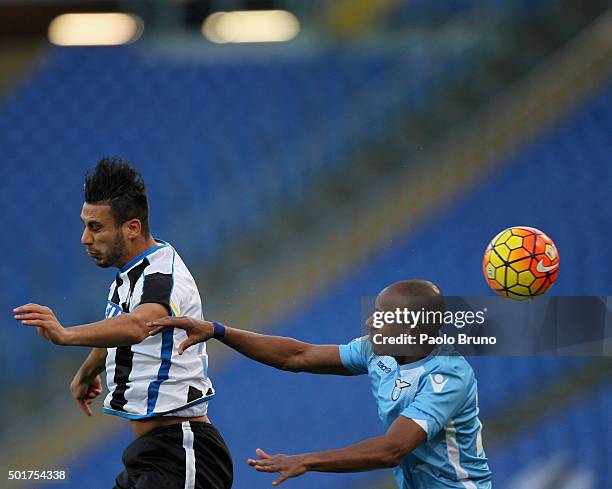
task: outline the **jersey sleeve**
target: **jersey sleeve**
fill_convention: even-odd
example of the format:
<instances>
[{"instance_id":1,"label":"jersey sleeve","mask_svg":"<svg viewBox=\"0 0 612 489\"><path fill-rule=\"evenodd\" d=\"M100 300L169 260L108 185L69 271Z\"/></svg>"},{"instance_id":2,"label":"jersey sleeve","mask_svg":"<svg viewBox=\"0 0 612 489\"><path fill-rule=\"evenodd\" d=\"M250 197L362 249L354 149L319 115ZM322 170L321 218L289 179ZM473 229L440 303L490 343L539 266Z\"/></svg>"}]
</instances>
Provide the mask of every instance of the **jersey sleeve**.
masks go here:
<instances>
[{"instance_id":1,"label":"jersey sleeve","mask_svg":"<svg viewBox=\"0 0 612 489\"><path fill-rule=\"evenodd\" d=\"M343 366L355 375L365 374L368 372L369 352L369 340L367 336L364 336L356 339L347 344L341 345L339 347L340 358Z\"/></svg>"},{"instance_id":2,"label":"jersey sleeve","mask_svg":"<svg viewBox=\"0 0 612 489\"><path fill-rule=\"evenodd\" d=\"M459 369L446 369L438 368L420 379L416 395L413 400L400 414L417 422L427 433L428 442L435 437L448 423L464 404L468 393L466 376L461 373Z\"/></svg>"},{"instance_id":3,"label":"jersey sleeve","mask_svg":"<svg viewBox=\"0 0 612 489\"><path fill-rule=\"evenodd\" d=\"M144 277L142 292L139 302L139 304L150 303L157 303L163 305L167 310L169 315L173 315L171 304L171 297L173 285L173 275L159 272L155 272Z\"/></svg>"}]
</instances>

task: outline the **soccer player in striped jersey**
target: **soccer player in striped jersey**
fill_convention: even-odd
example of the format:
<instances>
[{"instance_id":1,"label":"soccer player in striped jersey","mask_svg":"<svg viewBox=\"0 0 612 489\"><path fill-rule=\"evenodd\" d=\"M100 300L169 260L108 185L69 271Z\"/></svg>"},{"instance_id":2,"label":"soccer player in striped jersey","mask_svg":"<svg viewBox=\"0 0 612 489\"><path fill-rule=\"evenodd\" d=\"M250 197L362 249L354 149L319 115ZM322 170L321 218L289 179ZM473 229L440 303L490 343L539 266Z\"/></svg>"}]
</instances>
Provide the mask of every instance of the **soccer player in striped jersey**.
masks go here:
<instances>
[{"instance_id":1,"label":"soccer player in striped jersey","mask_svg":"<svg viewBox=\"0 0 612 489\"><path fill-rule=\"evenodd\" d=\"M213 337L252 359L286 371L344 375L368 375L386 433L344 448L289 456L268 454L260 449L255 450L258 457L247 462L258 471L280 473L273 486L309 471L328 472L351 472L393 467L399 489L491 489L491 475L482 445L476 382L473 371L465 359L452 351L427 345L420 352L410 351L410 357L386 356L365 336L345 345L312 345L289 338L264 335L227 327L219 323L176 317L149 322L153 336L168 328L184 328L189 337L179 347L179 352L188 352L190 347ZM444 311L444 302L438 288L430 282L419 280L406 280L389 285L376 297L376 310L382 313L406 309ZM415 330L431 336L438 336L438 326L419 324ZM372 327L372 317L366 324Z\"/></svg>"},{"instance_id":2,"label":"soccer player in striped jersey","mask_svg":"<svg viewBox=\"0 0 612 489\"><path fill-rule=\"evenodd\" d=\"M102 392L99 374L106 369L108 393L104 402L104 412L130 420L137 439L124 451L125 470L117 477L115 489L179 489L230 488L232 483L232 461L225 442L207 417L208 400L214 396L214 389L207 375L208 358L204 344L178 356L178 345L187 338L185 331L170 329L151 337L145 323L171 314L202 320L202 307L196 283L179 255L170 244L153 238L149 230L148 201L142 176L126 161L118 158L104 158L98 162L93 172L86 177L84 203L80 217L85 227L81 240L89 256L102 268L115 267L119 270L110 287L104 321L64 328L49 307L29 303L14 310L15 318L27 326L34 326L44 338L56 344L94 347L71 383L72 394L86 415L91 416L91 402Z\"/></svg>"}]
</instances>

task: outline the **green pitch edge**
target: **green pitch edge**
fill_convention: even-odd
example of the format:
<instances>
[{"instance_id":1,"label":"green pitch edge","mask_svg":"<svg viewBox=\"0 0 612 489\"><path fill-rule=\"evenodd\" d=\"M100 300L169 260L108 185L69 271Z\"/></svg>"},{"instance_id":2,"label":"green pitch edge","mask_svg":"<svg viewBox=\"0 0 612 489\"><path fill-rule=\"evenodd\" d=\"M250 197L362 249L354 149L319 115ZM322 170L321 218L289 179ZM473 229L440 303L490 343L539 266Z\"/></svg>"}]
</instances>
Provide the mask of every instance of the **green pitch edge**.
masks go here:
<instances>
[{"instance_id":1,"label":"green pitch edge","mask_svg":"<svg viewBox=\"0 0 612 489\"><path fill-rule=\"evenodd\" d=\"M364 194L363 202L350 208L340 209L317 229L311 229L308 237L298 237L287 245L287 252L273 263L249 264L246 278L205 299L210 316L244 328L259 330L286 317L297 306L338 280L351 269L367 260L375 251L426 218L436 210L449 204L459 195L468 191L503 161L506 156L560 119L608 79L612 62L612 13L606 13L569 43L456 130L431 146L418 161L403 173L380 183L376 189ZM46 467L55 465L98 443L104 436L111 436L117 424L113 417L102 415L98 404L96 418L85 418L71 410L65 419L42 427L37 433L37 439L16 444L5 459L10 467L12 461L27 461L29 467ZM229 350L211 342L209 350L212 364L217 369L227 356Z\"/></svg>"}]
</instances>

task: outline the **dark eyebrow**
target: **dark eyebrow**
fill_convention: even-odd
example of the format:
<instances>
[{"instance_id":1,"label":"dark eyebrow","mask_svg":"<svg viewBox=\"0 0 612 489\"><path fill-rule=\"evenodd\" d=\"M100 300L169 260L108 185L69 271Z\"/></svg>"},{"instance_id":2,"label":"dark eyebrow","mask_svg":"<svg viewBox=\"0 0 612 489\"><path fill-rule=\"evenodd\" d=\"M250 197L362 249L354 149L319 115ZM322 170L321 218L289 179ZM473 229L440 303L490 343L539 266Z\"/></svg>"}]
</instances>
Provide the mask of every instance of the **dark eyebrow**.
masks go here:
<instances>
[{"instance_id":1,"label":"dark eyebrow","mask_svg":"<svg viewBox=\"0 0 612 489\"><path fill-rule=\"evenodd\" d=\"M95 220L85 221L82 216L80 216L80 220L87 226L96 225L102 225L102 223L98 221Z\"/></svg>"}]
</instances>

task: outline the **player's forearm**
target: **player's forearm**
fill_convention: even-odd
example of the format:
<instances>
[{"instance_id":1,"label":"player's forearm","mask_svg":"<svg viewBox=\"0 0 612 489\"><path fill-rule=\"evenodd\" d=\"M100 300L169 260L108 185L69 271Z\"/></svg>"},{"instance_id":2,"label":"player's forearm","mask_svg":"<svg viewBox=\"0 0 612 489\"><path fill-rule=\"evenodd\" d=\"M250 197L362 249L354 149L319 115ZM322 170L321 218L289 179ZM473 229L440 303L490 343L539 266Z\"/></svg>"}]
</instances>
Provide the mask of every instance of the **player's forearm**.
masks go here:
<instances>
[{"instance_id":1,"label":"player's forearm","mask_svg":"<svg viewBox=\"0 0 612 489\"><path fill-rule=\"evenodd\" d=\"M372 470L397 466L405 455L398 446L390 442L385 435L363 441L345 448L304 454L304 463L308 471L331 472L355 472Z\"/></svg>"},{"instance_id":2,"label":"player's forearm","mask_svg":"<svg viewBox=\"0 0 612 489\"><path fill-rule=\"evenodd\" d=\"M148 330L146 326L146 321L133 314L124 314L100 321L88 324L65 328L65 338L64 345L75 346L108 347L113 347L130 345L138 343L144 340L148 335Z\"/></svg>"},{"instance_id":3,"label":"player's forearm","mask_svg":"<svg viewBox=\"0 0 612 489\"><path fill-rule=\"evenodd\" d=\"M92 350L77 372L77 376L81 379L87 380L91 380L104 371L107 352L106 348L93 348Z\"/></svg>"},{"instance_id":4,"label":"player's forearm","mask_svg":"<svg viewBox=\"0 0 612 489\"><path fill-rule=\"evenodd\" d=\"M226 327L225 335L221 340L223 343L244 355L256 361L284 370L296 370L292 360L301 354L309 345L291 338L261 334L229 327Z\"/></svg>"}]
</instances>

